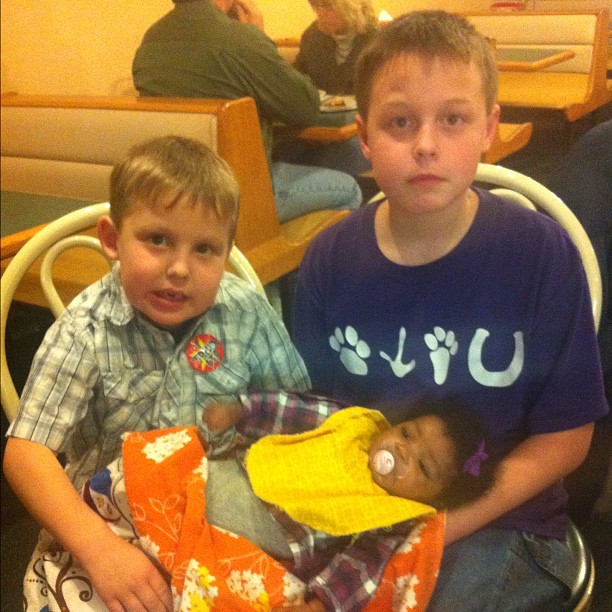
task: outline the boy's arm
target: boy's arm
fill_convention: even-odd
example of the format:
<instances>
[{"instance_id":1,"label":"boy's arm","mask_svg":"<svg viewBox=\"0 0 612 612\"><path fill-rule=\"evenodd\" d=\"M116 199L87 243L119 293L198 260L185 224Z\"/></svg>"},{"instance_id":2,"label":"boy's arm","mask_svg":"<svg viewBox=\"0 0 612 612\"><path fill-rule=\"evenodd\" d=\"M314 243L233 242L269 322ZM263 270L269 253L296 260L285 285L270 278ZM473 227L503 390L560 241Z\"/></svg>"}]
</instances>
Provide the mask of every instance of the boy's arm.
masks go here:
<instances>
[{"instance_id":1,"label":"boy's arm","mask_svg":"<svg viewBox=\"0 0 612 612\"><path fill-rule=\"evenodd\" d=\"M264 390L275 391L281 389L300 392L304 392L310 389L310 379L303 361L295 347L281 319L268 302L260 296L249 297L255 300L257 319L249 339L249 346L246 357L252 377L248 382L248 390Z\"/></svg>"},{"instance_id":2,"label":"boy's arm","mask_svg":"<svg viewBox=\"0 0 612 612\"><path fill-rule=\"evenodd\" d=\"M590 445L594 425L592 423L576 428L559 432L530 436L500 462L494 485L484 496L472 503L447 513L445 543L447 545L470 534L530 499L574 470L584 461Z\"/></svg>"},{"instance_id":3,"label":"boy's arm","mask_svg":"<svg viewBox=\"0 0 612 612\"><path fill-rule=\"evenodd\" d=\"M49 531L66 550L79 560L91 579L96 591L111 612L147 609L153 612L170 612L173 608L170 588L158 570L145 554L113 533L102 519L82 500L64 472L53 451L37 442L11 437L7 442L4 460L4 470L9 483L24 505L40 525Z\"/></svg>"},{"instance_id":4,"label":"boy's arm","mask_svg":"<svg viewBox=\"0 0 612 612\"><path fill-rule=\"evenodd\" d=\"M329 399L304 393L274 392L263 391L240 395L241 403L224 403L210 404L205 407L202 419L204 426L202 432L206 445L206 452L210 458L222 456L236 447L242 446L270 434L291 434L311 430L322 424L328 416L344 405Z\"/></svg>"}]
</instances>

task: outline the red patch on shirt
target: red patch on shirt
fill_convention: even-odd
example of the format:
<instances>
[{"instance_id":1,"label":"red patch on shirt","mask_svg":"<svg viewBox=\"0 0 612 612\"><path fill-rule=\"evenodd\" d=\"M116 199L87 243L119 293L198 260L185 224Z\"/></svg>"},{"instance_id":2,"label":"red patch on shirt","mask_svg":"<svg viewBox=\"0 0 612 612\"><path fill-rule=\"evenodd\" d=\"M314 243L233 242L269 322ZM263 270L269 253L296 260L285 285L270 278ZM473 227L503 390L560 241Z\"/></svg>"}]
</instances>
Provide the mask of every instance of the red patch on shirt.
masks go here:
<instances>
[{"instance_id":1,"label":"red patch on shirt","mask_svg":"<svg viewBox=\"0 0 612 612\"><path fill-rule=\"evenodd\" d=\"M213 371L221 365L224 357L224 348L221 342L213 336L208 334L201 334L192 338L187 345L186 352L187 359L192 368L198 372L205 373Z\"/></svg>"}]
</instances>

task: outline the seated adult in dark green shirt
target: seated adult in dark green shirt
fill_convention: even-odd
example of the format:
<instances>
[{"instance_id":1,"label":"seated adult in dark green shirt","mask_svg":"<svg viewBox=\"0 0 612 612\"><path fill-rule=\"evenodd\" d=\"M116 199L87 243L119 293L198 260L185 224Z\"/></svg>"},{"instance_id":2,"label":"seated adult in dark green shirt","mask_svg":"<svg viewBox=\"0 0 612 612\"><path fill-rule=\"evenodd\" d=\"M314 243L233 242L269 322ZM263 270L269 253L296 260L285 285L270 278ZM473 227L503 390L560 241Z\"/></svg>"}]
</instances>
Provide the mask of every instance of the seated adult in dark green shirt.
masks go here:
<instances>
[{"instance_id":1,"label":"seated adult in dark green shirt","mask_svg":"<svg viewBox=\"0 0 612 612\"><path fill-rule=\"evenodd\" d=\"M148 29L133 61L134 83L140 94L146 96L224 98L253 97L256 103L269 162L279 216L281 222L317 209L357 208L361 203L361 192L354 178L346 174L326 168L316 168L272 161L272 122L277 121L299 127L315 124L319 113L319 93L311 80L284 62L271 39L263 31L263 19L255 6L248 0L174 0L175 7Z\"/></svg>"}]
</instances>

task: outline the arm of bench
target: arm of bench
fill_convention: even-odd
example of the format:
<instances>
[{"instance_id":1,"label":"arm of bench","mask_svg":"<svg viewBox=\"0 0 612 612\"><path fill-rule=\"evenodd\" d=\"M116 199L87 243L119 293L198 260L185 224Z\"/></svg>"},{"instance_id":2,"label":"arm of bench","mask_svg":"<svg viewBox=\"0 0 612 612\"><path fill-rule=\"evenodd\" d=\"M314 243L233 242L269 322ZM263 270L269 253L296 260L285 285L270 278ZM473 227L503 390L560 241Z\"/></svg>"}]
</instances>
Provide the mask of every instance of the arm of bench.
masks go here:
<instances>
[{"instance_id":1,"label":"arm of bench","mask_svg":"<svg viewBox=\"0 0 612 612\"><path fill-rule=\"evenodd\" d=\"M256 255L255 268L264 285L295 269L309 241L320 231L348 214L345 210L323 210L303 216L281 225L278 220L272 184L256 107L252 97L232 100L214 99L145 98L130 96L3 96L1 101L3 114L12 107L21 112L9 114L12 134L3 118L2 143L3 155L18 155L26 161L53 160L57 163L102 168L107 171L124 156L128 147L146 138L176 133L203 141L227 161L237 178L241 191L241 205L235 243L248 259ZM50 131L61 129L65 139L50 137ZM78 194L61 193L57 195L79 198ZM263 264L258 270L257 260ZM28 126L22 121L27 118Z\"/></svg>"},{"instance_id":2,"label":"arm of bench","mask_svg":"<svg viewBox=\"0 0 612 612\"><path fill-rule=\"evenodd\" d=\"M500 160L521 149L529 142L532 132L532 124L529 122L518 124L502 123L498 124L496 135L489 150L483 155L482 163L495 164Z\"/></svg>"}]
</instances>

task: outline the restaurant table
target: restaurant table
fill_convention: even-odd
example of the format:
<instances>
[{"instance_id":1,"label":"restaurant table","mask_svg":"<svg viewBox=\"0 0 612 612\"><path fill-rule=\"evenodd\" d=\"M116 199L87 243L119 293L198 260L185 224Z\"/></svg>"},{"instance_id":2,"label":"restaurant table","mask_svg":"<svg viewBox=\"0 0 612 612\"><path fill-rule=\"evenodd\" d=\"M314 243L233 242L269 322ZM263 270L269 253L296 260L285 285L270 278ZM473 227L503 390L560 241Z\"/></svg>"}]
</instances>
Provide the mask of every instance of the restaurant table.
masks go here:
<instances>
[{"instance_id":1,"label":"restaurant table","mask_svg":"<svg viewBox=\"0 0 612 612\"><path fill-rule=\"evenodd\" d=\"M341 142L357 136L357 127L355 122L356 104L354 96L328 96L322 99L320 111L315 125L302 128L291 127L283 124L275 124L275 135L296 138L323 143ZM340 100L344 103L339 106L332 103Z\"/></svg>"},{"instance_id":2,"label":"restaurant table","mask_svg":"<svg viewBox=\"0 0 612 612\"><path fill-rule=\"evenodd\" d=\"M23 244L50 222L68 213L93 203L83 200L64 197L37 195L3 190L0 195L1 231L1 267L2 273ZM109 264L100 254L89 248L74 248L61 255L54 266L54 277L61 297L68 302L87 286L98 279L109 270ZM47 301L42 291L39 278L40 259L29 269L17 290L14 299L21 302L47 307ZM96 229L93 228L82 233L96 236Z\"/></svg>"},{"instance_id":3,"label":"restaurant table","mask_svg":"<svg viewBox=\"0 0 612 612\"><path fill-rule=\"evenodd\" d=\"M514 47L496 47L495 52L497 68L501 71L527 71L532 72L541 70L568 60L575 56L575 52L571 49L557 48L536 48Z\"/></svg>"},{"instance_id":4,"label":"restaurant table","mask_svg":"<svg viewBox=\"0 0 612 612\"><path fill-rule=\"evenodd\" d=\"M68 213L83 207L91 203L81 199L31 194L3 190L0 194L0 205L1 259L13 256L23 244L48 223Z\"/></svg>"}]
</instances>

